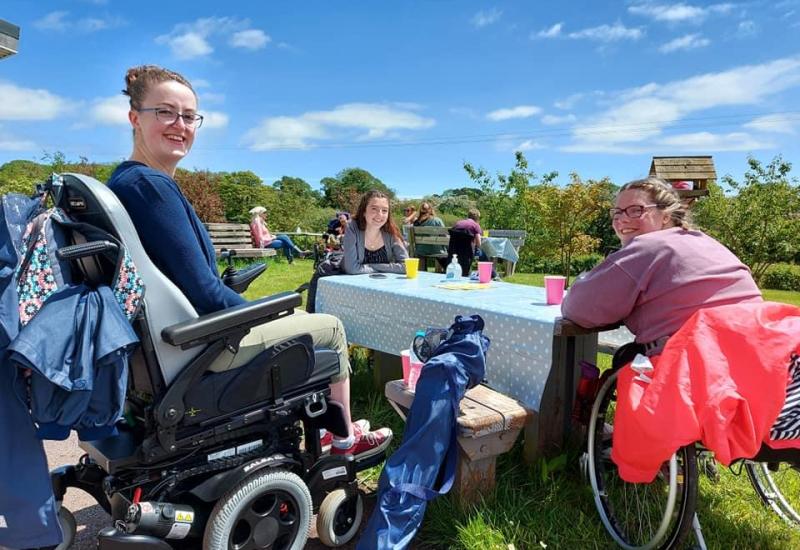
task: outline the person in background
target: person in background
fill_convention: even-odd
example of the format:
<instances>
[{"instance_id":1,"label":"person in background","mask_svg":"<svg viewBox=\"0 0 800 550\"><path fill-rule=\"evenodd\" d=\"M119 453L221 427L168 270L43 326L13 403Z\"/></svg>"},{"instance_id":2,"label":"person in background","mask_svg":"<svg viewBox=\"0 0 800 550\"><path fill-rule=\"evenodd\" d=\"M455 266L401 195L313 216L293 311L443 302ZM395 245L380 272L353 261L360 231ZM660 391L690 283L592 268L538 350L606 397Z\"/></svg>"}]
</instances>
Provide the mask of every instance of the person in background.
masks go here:
<instances>
[{"instance_id":1,"label":"person in background","mask_svg":"<svg viewBox=\"0 0 800 550\"><path fill-rule=\"evenodd\" d=\"M346 228L343 245L344 256L342 264L344 271L349 274L358 274L378 272L405 273L404 261L408 256L401 234L391 217L389 197L385 193L373 189L362 196L357 212Z\"/></svg>"},{"instance_id":2,"label":"person in background","mask_svg":"<svg viewBox=\"0 0 800 550\"><path fill-rule=\"evenodd\" d=\"M690 225L689 214L677 193L664 181L652 177L631 182L622 187L610 212L613 228L622 245L620 249L572 284L562 303L562 313L565 318L587 328L603 326L623 322L636 336L636 343L648 344L648 355L656 355L671 334L676 331L700 308L751 301L762 302L761 294L752 277L749 268L722 244Z\"/></svg>"},{"instance_id":3,"label":"person in background","mask_svg":"<svg viewBox=\"0 0 800 550\"><path fill-rule=\"evenodd\" d=\"M467 218L459 221L454 224L452 228L454 230L464 231L473 236L473 244L476 251L480 249L482 230L479 224L480 216L480 211L476 208L470 208L468 211Z\"/></svg>"},{"instance_id":4,"label":"person in background","mask_svg":"<svg viewBox=\"0 0 800 550\"><path fill-rule=\"evenodd\" d=\"M420 205L419 214L413 224L415 226L427 226L444 227L444 223L440 218L436 216L433 206L427 201L423 201ZM438 260L442 267L446 268L447 256L447 247L442 246L421 244L415 246L415 256L422 257L440 256Z\"/></svg>"},{"instance_id":5,"label":"person in background","mask_svg":"<svg viewBox=\"0 0 800 550\"><path fill-rule=\"evenodd\" d=\"M416 210L414 206L409 204L404 208L404 212L403 225L410 225L414 224L415 220L417 219Z\"/></svg>"},{"instance_id":6,"label":"person in background","mask_svg":"<svg viewBox=\"0 0 800 550\"><path fill-rule=\"evenodd\" d=\"M107 184L128 212L146 252L155 265L180 289L198 313L202 315L247 303L244 298L222 283L218 273L213 245L206 229L173 178L177 165L189 152L204 117L198 113L197 97L189 81L177 73L151 64L128 69L124 94L130 98L129 120L133 130L133 151L129 160L123 162L115 169ZM371 456L387 448L393 433L386 428L370 432L367 421L352 422L350 411L349 353L344 328L340 320L330 315L309 314L296 309L294 314L254 327L241 341L238 351L224 350L209 367L209 371L220 372L243 366L271 345L300 334L310 334L315 348L335 349L339 357L340 371L331 381L331 400L342 405L349 430L346 438L332 438L332 453Z\"/></svg>"},{"instance_id":7,"label":"person in background","mask_svg":"<svg viewBox=\"0 0 800 550\"><path fill-rule=\"evenodd\" d=\"M303 250L296 246L288 236L284 234L272 235L266 224L266 208L258 206L249 211L252 216L250 224L251 239L254 247L259 248L263 248L282 249L285 257L289 263L293 262L294 253L303 258L311 252Z\"/></svg>"}]
</instances>

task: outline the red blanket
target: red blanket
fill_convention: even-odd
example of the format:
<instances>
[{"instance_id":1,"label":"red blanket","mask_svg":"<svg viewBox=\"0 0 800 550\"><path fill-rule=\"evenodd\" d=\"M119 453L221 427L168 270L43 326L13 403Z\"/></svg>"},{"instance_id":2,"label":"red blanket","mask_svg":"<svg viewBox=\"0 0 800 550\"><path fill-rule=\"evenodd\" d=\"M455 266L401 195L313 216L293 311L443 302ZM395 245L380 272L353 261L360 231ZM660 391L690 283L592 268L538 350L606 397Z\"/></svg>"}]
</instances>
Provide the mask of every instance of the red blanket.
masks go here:
<instances>
[{"instance_id":1,"label":"red blanket","mask_svg":"<svg viewBox=\"0 0 800 550\"><path fill-rule=\"evenodd\" d=\"M770 429L781 409L785 399L791 353L800 349L800 308L784 304L765 302L737 304L699 310L670 338L661 355L649 358L655 367L650 382L633 379L638 375L627 365L621 369L618 379L618 398L613 436L612 458L619 468L620 476L628 482L651 482L662 465L679 447L699 441L714 453L718 461L726 465L737 459L753 457L764 442L775 448L800 447L800 440L773 442L769 440Z\"/></svg>"}]
</instances>

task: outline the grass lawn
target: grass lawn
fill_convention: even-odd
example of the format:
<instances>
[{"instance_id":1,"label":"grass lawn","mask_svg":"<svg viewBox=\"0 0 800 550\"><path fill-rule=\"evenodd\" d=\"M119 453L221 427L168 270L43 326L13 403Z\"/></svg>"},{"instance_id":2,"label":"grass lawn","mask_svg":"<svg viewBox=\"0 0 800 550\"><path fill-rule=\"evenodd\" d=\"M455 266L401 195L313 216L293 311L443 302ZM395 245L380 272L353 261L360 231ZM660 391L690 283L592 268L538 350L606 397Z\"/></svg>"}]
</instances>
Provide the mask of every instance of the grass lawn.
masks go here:
<instances>
[{"instance_id":1,"label":"grass lawn","mask_svg":"<svg viewBox=\"0 0 800 550\"><path fill-rule=\"evenodd\" d=\"M580 449L572 449L548 463L525 464L519 443L512 451L499 459L497 469L497 489L476 506L462 509L448 496L430 502L422 528L415 542L415 547L451 549L497 550L551 548L615 548L604 531L594 507L591 491L582 478L577 466ZM741 549L775 549L800 548L800 532L787 527L771 512L762 507L744 472L732 471L720 466L721 480L714 484L701 476L698 512L708 548ZM367 350L355 348L352 387L354 416L369 418L374 426L387 425L395 431L395 447L401 439L403 424L379 392L373 389ZM293 289L310 279L312 262L298 259L291 266L281 259L277 261L269 260L269 268L251 287L245 295L250 300L276 292ZM765 290L765 299L800 305L800 293ZM543 285L542 274L519 274L505 280L521 284ZM373 485L381 471L378 467L361 473L360 478L368 485ZM608 356L600 356L600 363L608 363Z\"/></svg>"}]
</instances>

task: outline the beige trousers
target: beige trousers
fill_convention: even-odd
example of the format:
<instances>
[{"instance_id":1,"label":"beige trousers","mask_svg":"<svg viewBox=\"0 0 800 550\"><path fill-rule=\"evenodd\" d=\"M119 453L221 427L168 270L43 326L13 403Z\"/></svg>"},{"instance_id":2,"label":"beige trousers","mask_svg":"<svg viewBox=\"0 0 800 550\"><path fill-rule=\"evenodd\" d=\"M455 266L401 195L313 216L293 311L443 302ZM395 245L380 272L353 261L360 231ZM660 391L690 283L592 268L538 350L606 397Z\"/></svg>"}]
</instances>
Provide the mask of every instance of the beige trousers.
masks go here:
<instances>
[{"instance_id":1,"label":"beige trousers","mask_svg":"<svg viewBox=\"0 0 800 550\"><path fill-rule=\"evenodd\" d=\"M340 372L332 378L331 383L341 382L349 377L350 367L348 349L344 327L338 318L327 314L309 314L301 310L295 310L294 314L277 320L253 327L242 340L238 351L235 355L228 350L223 351L208 369L217 372L240 367L246 364L262 351L282 340L302 334L310 334L315 348L328 348L338 352Z\"/></svg>"}]
</instances>

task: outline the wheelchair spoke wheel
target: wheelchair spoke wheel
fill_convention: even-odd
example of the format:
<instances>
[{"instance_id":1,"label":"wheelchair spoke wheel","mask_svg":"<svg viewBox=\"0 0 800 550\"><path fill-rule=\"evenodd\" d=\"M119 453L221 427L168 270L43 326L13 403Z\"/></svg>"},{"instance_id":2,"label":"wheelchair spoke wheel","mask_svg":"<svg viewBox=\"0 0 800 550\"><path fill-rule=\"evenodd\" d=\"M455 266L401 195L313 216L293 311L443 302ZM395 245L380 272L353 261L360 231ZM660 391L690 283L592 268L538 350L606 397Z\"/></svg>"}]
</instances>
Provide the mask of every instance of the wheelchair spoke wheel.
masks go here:
<instances>
[{"instance_id":1,"label":"wheelchair spoke wheel","mask_svg":"<svg viewBox=\"0 0 800 550\"><path fill-rule=\"evenodd\" d=\"M797 467L786 463L760 463L747 461L745 465L747 473L756 492L764 504L770 508L787 523L800 529L800 472Z\"/></svg>"},{"instance_id":2,"label":"wheelchair spoke wheel","mask_svg":"<svg viewBox=\"0 0 800 550\"><path fill-rule=\"evenodd\" d=\"M304 547L310 526L312 514L312 500L305 483L293 473L282 471L261 471L247 478L219 500L212 512L207 525L204 540L204 550L255 550L260 549L283 550L298 550Z\"/></svg>"},{"instance_id":3,"label":"wheelchair spoke wheel","mask_svg":"<svg viewBox=\"0 0 800 550\"><path fill-rule=\"evenodd\" d=\"M589 426L587 447L589 478L596 506L604 526L613 539L623 548L644 550L673 548L681 542L690 528L696 505L697 489L697 468L694 446L688 446L681 449L665 463L654 481L648 484L627 483L620 478L616 466L611 459L612 438L617 398L616 385L617 373L613 373L603 384L594 403Z\"/></svg>"}]
</instances>

